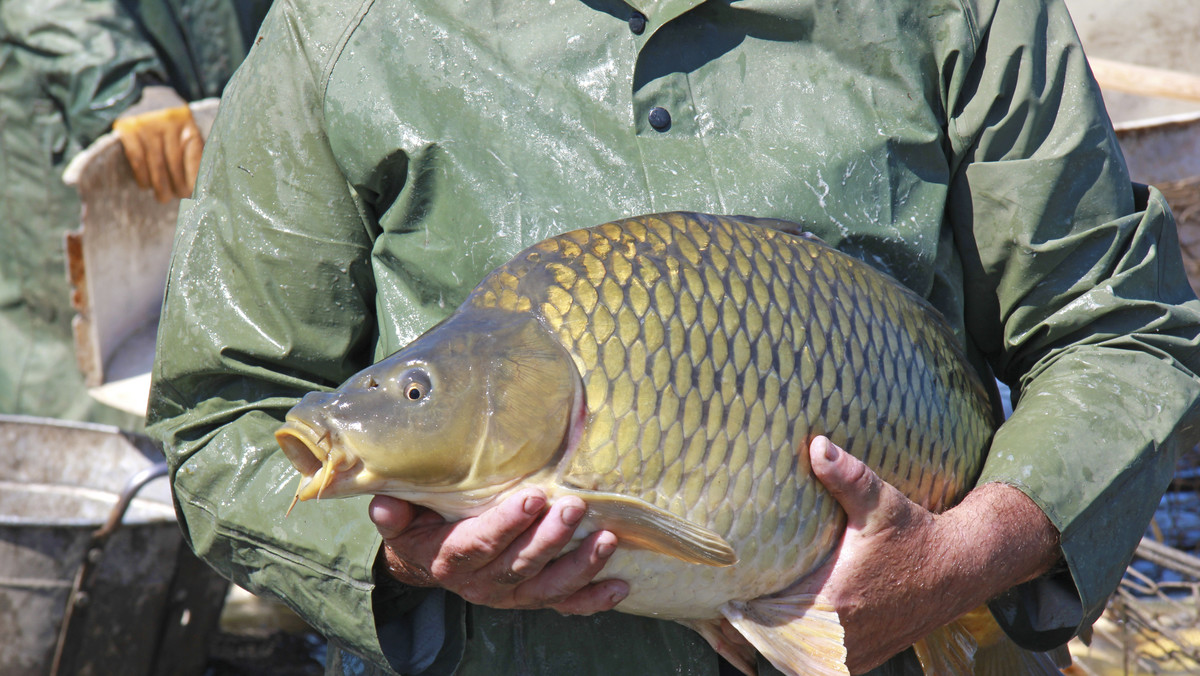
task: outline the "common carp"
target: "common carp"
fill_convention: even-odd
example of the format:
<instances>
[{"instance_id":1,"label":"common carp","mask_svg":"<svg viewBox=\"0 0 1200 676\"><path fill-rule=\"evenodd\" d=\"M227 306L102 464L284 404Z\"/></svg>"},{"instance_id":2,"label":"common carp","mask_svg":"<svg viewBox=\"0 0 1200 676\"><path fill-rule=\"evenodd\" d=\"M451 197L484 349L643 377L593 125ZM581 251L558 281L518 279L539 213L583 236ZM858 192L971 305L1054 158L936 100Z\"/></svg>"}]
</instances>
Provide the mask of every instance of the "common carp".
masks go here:
<instances>
[{"instance_id":1,"label":"common carp","mask_svg":"<svg viewBox=\"0 0 1200 676\"><path fill-rule=\"evenodd\" d=\"M275 438L302 476L296 500L383 493L429 507L452 521L478 514L524 486L538 485L550 500L576 494L589 506L576 537L607 528L620 540L602 576L627 580L631 591L615 610L682 621L718 646L722 617L779 668L789 674L847 673L837 613L782 592L826 561L845 528L845 514L809 470L807 448L821 434L863 460L912 499L932 511L948 509L966 493L981 467L995 422L985 389L944 320L926 301L870 266L802 234L794 223L671 212L626 219L563 234L533 245L485 277L456 312L395 354L353 376L334 392L310 392L290 412ZM752 656L725 654L750 674ZM923 653L927 671L941 672Z\"/></svg>"}]
</instances>

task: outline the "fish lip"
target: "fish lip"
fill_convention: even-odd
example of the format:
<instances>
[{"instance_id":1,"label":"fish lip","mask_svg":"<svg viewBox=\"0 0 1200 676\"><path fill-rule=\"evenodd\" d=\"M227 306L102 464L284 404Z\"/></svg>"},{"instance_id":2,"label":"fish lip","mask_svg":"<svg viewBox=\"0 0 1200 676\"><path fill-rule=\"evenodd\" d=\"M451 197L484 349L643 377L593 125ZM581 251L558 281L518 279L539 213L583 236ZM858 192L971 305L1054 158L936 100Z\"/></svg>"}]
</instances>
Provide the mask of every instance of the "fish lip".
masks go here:
<instances>
[{"instance_id":1,"label":"fish lip","mask_svg":"<svg viewBox=\"0 0 1200 676\"><path fill-rule=\"evenodd\" d=\"M317 426L289 415L284 424L275 433L276 440L285 455L301 475L289 513L297 502L324 497L336 497L354 493L355 479L364 472L363 462L351 451L335 443L332 427Z\"/></svg>"},{"instance_id":2,"label":"fish lip","mask_svg":"<svg viewBox=\"0 0 1200 676\"><path fill-rule=\"evenodd\" d=\"M311 477L324 466L329 451L321 447L322 441L328 438L329 433L319 434L315 428L303 422L290 418L274 434L276 441L292 465L305 477Z\"/></svg>"}]
</instances>

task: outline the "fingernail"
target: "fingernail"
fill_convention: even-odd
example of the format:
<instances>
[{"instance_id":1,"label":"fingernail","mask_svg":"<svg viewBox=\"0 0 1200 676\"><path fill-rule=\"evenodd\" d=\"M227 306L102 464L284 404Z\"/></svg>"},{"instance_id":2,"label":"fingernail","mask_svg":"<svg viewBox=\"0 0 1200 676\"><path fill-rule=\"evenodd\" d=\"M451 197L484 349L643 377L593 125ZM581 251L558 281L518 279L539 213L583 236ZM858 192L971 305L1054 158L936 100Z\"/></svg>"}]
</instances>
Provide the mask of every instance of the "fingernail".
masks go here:
<instances>
[{"instance_id":1,"label":"fingernail","mask_svg":"<svg viewBox=\"0 0 1200 676\"><path fill-rule=\"evenodd\" d=\"M597 556L602 559L607 559L612 555L616 547L616 543L608 540L597 542L596 552Z\"/></svg>"},{"instance_id":2,"label":"fingernail","mask_svg":"<svg viewBox=\"0 0 1200 676\"><path fill-rule=\"evenodd\" d=\"M583 508L575 506L568 506L563 509L561 517L564 524L568 526L575 526L581 521L584 515L585 511Z\"/></svg>"},{"instance_id":3,"label":"fingernail","mask_svg":"<svg viewBox=\"0 0 1200 676\"><path fill-rule=\"evenodd\" d=\"M621 587L614 590L609 596L610 602L616 604L625 599L628 594L628 588Z\"/></svg>"},{"instance_id":4,"label":"fingernail","mask_svg":"<svg viewBox=\"0 0 1200 676\"><path fill-rule=\"evenodd\" d=\"M537 496L527 496L523 503L523 509L527 515L536 515L541 512L545 504L544 498Z\"/></svg>"},{"instance_id":5,"label":"fingernail","mask_svg":"<svg viewBox=\"0 0 1200 676\"><path fill-rule=\"evenodd\" d=\"M833 462L837 461L839 454L839 450L837 446L827 439L825 441L825 449L824 453L826 460Z\"/></svg>"}]
</instances>

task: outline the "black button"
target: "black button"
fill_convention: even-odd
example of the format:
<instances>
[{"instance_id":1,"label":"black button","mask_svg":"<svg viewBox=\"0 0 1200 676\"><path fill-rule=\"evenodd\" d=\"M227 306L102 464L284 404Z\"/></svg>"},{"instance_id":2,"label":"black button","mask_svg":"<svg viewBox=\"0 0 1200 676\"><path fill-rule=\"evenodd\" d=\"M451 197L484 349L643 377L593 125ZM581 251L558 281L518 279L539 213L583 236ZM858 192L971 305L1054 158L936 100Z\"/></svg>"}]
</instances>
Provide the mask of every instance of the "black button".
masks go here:
<instances>
[{"instance_id":1,"label":"black button","mask_svg":"<svg viewBox=\"0 0 1200 676\"><path fill-rule=\"evenodd\" d=\"M671 126L671 117L668 111L662 107L654 107L649 112L648 118L650 124L655 130L664 131Z\"/></svg>"},{"instance_id":2,"label":"black button","mask_svg":"<svg viewBox=\"0 0 1200 676\"><path fill-rule=\"evenodd\" d=\"M629 26L632 32L637 35L641 35L645 30L647 18L641 13L635 11L629 19Z\"/></svg>"}]
</instances>

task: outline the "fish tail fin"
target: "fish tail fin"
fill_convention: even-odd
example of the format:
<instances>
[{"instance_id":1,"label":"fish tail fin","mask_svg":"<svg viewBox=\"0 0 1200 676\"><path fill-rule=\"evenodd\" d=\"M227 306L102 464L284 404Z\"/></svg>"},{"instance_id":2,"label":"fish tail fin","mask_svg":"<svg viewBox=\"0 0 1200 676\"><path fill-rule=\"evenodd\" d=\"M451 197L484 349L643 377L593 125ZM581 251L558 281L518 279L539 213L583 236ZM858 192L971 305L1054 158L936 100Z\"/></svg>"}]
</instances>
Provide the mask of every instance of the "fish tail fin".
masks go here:
<instances>
[{"instance_id":1,"label":"fish tail fin","mask_svg":"<svg viewBox=\"0 0 1200 676\"><path fill-rule=\"evenodd\" d=\"M787 595L740 602L729 602L722 607L722 612L734 627L777 668L787 676L849 676L845 661L844 632L836 612L830 605L817 603L814 595Z\"/></svg>"},{"instance_id":2,"label":"fish tail fin","mask_svg":"<svg viewBox=\"0 0 1200 676\"><path fill-rule=\"evenodd\" d=\"M954 622L936 631L913 646L926 674L962 674L978 676L1005 676L1016 674L1035 676L1057 676L1062 674L1060 668L1071 664L1070 656L1065 647L1048 652L1033 652L1021 648L1007 636L995 621L986 606L981 606L964 615Z\"/></svg>"}]
</instances>

